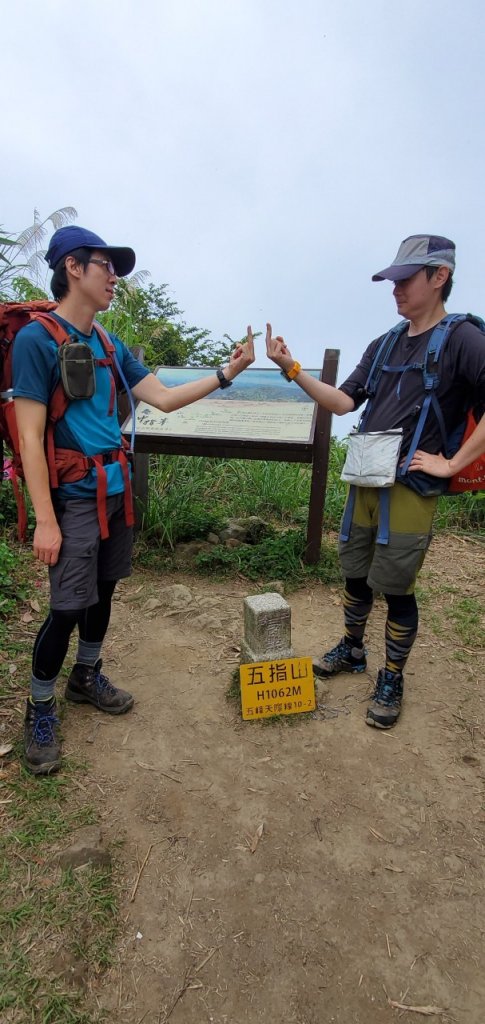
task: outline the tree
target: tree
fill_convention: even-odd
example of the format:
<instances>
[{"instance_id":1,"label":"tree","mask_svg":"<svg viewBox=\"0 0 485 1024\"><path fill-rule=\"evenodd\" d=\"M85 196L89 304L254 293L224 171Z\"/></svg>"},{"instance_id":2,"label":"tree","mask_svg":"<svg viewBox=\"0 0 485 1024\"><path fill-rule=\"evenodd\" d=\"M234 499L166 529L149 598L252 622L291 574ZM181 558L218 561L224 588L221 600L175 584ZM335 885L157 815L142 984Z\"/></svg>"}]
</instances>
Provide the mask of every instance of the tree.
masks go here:
<instances>
[{"instance_id":1,"label":"tree","mask_svg":"<svg viewBox=\"0 0 485 1024\"><path fill-rule=\"evenodd\" d=\"M235 343L226 335L227 341L213 341L208 330L188 326L182 319L182 312L168 294L168 284L144 286L150 274L146 271L141 271L118 282L110 310L98 317L108 330L117 335L130 347L138 346L144 348L146 365L153 368L159 365L181 366L188 365L212 366L227 361ZM78 216L74 207L65 207L55 211L43 221L35 208L33 224L15 236L7 232L0 231L0 296L15 301L28 301L40 298L48 298L46 281L47 273L44 261L46 236L51 232L70 223Z\"/></svg>"},{"instance_id":2,"label":"tree","mask_svg":"<svg viewBox=\"0 0 485 1024\"><path fill-rule=\"evenodd\" d=\"M180 366L184 365L211 366L227 361L234 345L213 341L208 330L190 327L181 319L182 313L176 302L168 296L168 285L141 287L140 280L147 275L143 273L118 282L114 299L109 311L99 317L104 326L131 347L139 346L144 349L146 365L153 368L159 365Z\"/></svg>"}]
</instances>

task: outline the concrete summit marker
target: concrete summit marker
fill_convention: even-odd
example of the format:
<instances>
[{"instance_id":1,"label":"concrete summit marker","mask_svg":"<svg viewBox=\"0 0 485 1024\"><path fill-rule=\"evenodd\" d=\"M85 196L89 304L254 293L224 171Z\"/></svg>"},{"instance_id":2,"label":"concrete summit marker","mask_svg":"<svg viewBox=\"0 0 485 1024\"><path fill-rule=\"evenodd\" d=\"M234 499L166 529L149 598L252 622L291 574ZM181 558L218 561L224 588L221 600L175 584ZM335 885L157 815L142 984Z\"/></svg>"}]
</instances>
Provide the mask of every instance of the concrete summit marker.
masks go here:
<instances>
[{"instance_id":1,"label":"concrete summit marker","mask_svg":"<svg viewBox=\"0 0 485 1024\"><path fill-rule=\"evenodd\" d=\"M278 593L266 593L248 597L244 599L244 639L241 646L241 661L247 662L277 658L288 658L293 656L293 651L291 647L291 608L285 599Z\"/></svg>"},{"instance_id":2,"label":"concrete summit marker","mask_svg":"<svg viewBox=\"0 0 485 1024\"><path fill-rule=\"evenodd\" d=\"M244 603L244 639L241 646L241 660L240 673L242 716L244 720L310 711L315 709L315 690L311 658L295 658L291 643L291 608L282 596L274 592L245 598Z\"/></svg>"}]
</instances>

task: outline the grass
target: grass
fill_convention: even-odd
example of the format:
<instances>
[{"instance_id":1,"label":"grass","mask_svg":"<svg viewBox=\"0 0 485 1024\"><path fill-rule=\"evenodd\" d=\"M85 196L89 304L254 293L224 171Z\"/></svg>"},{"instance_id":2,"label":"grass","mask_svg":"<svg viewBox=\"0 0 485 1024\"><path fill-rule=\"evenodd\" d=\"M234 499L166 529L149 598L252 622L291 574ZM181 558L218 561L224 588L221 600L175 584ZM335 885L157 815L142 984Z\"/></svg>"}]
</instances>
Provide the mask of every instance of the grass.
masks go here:
<instances>
[{"instance_id":1,"label":"grass","mask_svg":"<svg viewBox=\"0 0 485 1024\"><path fill-rule=\"evenodd\" d=\"M197 555L195 561L196 568L203 573L221 577L231 575L240 574L251 580L262 580L279 579L294 587L301 585L308 579L317 579L325 583L340 582L341 576L335 544L323 543L320 559L317 565L306 565L303 560L306 539L302 531L293 529L267 537L254 545L244 545L235 549L229 549L221 545L215 545L211 551Z\"/></svg>"},{"instance_id":2,"label":"grass","mask_svg":"<svg viewBox=\"0 0 485 1024\"><path fill-rule=\"evenodd\" d=\"M69 758L60 775L35 779L21 767L19 744L0 767L0 794L2 818L0 841L0 1021L11 1024L100 1024L100 1012L87 1013L84 992L71 986L70 965L80 966L86 980L100 975L111 964L118 926L116 877L109 871L90 870L61 871L52 853L80 828L97 820L95 808L82 800L72 781L85 770L85 766ZM45 602L29 549L18 544L15 535L16 509L9 500L6 486L0 489L0 687L2 723L13 734L18 733L22 715L19 681L28 679L32 644ZM18 621L34 599L36 612L32 624Z\"/></svg>"},{"instance_id":3,"label":"grass","mask_svg":"<svg viewBox=\"0 0 485 1024\"><path fill-rule=\"evenodd\" d=\"M0 847L2 906L0 913L0 1019L39 1024L93 1024L100 1019L98 1012L93 1017L82 1008L82 994L66 987L70 964L83 965L85 972L97 976L111 964L118 925L116 887L110 870L81 869L61 871L52 855L53 848L83 825L96 821L94 809L87 805L76 806L70 783L74 772L33 780L15 761L2 771L1 786L2 799L9 800Z\"/></svg>"},{"instance_id":4,"label":"grass","mask_svg":"<svg viewBox=\"0 0 485 1024\"><path fill-rule=\"evenodd\" d=\"M172 547L179 541L204 537L210 529L218 529L228 518L258 516L282 528L306 523L311 482L311 467L305 464L219 459L179 456L150 456L150 463L148 504L143 524L143 534L145 541L153 538ZM335 440L330 454L329 483L326 506L325 523L327 529L337 529L345 496L345 485L338 480L345 453L344 446Z\"/></svg>"},{"instance_id":5,"label":"grass","mask_svg":"<svg viewBox=\"0 0 485 1024\"><path fill-rule=\"evenodd\" d=\"M451 496L444 496L439 499L434 527L436 532L445 531L472 533L480 535L485 529L485 492L474 493L468 492L461 495Z\"/></svg>"},{"instance_id":6,"label":"grass","mask_svg":"<svg viewBox=\"0 0 485 1024\"><path fill-rule=\"evenodd\" d=\"M454 636L456 643L479 650L485 647L485 622L483 600L473 597L463 596L459 588L451 583L447 585L441 584L438 588L430 581L425 584L420 580L416 587L416 595L420 609L425 612L429 623L435 635L441 638ZM454 652L454 657L458 660L466 660L466 652L457 648Z\"/></svg>"},{"instance_id":7,"label":"grass","mask_svg":"<svg viewBox=\"0 0 485 1024\"><path fill-rule=\"evenodd\" d=\"M254 516L262 518L277 530L298 528L304 529L307 522L311 480L311 466L304 464L219 459L179 456L150 456L150 463L148 503L142 527L143 544L150 548L164 547L167 553L180 541L205 538L210 531L217 531L227 519ZM469 494L440 498L434 529L470 532L485 529L485 494ZM330 446L328 477L324 516L324 531L338 531L347 489L340 479L346 449L344 443L333 438Z\"/></svg>"},{"instance_id":8,"label":"grass","mask_svg":"<svg viewBox=\"0 0 485 1024\"><path fill-rule=\"evenodd\" d=\"M485 631L483 607L483 603L477 599L466 597L459 597L447 610L447 617L452 624L459 639L467 646L480 648L485 647Z\"/></svg>"}]
</instances>

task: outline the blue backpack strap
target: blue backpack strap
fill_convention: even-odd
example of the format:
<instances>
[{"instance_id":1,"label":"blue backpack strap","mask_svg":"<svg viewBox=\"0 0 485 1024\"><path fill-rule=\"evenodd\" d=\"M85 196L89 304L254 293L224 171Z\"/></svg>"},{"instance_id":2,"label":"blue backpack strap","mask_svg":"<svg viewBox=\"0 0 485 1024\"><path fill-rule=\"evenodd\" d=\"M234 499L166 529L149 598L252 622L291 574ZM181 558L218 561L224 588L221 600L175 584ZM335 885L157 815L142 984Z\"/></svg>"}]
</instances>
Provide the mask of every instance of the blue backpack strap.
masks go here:
<instances>
[{"instance_id":1,"label":"blue backpack strap","mask_svg":"<svg viewBox=\"0 0 485 1024\"><path fill-rule=\"evenodd\" d=\"M379 495L379 511L378 530L376 538L376 543L380 545L386 545L389 543L390 521L390 498L391 488L380 488Z\"/></svg>"},{"instance_id":2,"label":"blue backpack strap","mask_svg":"<svg viewBox=\"0 0 485 1024\"><path fill-rule=\"evenodd\" d=\"M340 541L345 542L349 541L356 496L356 489L354 485L350 485L349 491L345 507L341 525L341 529L339 537Z\"/></svg>"},{"instance_id":3,"label":"blue backpack strap","mask_svg":"<svg viewBox=\"0 0 485 1024\"><path fill-rule=\"evenodd\" d=\"M391 488L379 488L379 510L378 527L376 543L380 545L387 545L389 542L390 520L390 498ZM339 538L339 540L344 543L349 541L355 504L356 496L356 487L351 484L344 511Z\"/></svg>"},{"instance_id":4,"label":"blue backpack strap","mask_svg":"<svg viewBox=\"0 0 485 1024\"><path fill-rule=\"evenodd\" d=\"M422 433L430 408L432 408L437 418L444 448L446 453L448 444L445 424L441 409L435 393L439 383L439 376L437 372L437 366L442 349L454 327L470 318L465 314L448 314L434 328L428 343L423 366L423 380L425 396L419 417L405 461L399 470L399 477L406 474L415 452L418 448Z\"/></svg>"},{"instance_id":5,"label":"blue backpack strap","mask_svg":"<svg viewBox=\"0 0 485 1024\"><path fill-rule=\"evenodd\" d=\"M401 335L409 327L409 321L403 320L388 331L378 348L370 369L365 386L365 390L368 397L367 403L359 424L359 431L363 430L372 406L372 400L375 394L382 371L396 343Z\"/></svg>"}]
</instances>

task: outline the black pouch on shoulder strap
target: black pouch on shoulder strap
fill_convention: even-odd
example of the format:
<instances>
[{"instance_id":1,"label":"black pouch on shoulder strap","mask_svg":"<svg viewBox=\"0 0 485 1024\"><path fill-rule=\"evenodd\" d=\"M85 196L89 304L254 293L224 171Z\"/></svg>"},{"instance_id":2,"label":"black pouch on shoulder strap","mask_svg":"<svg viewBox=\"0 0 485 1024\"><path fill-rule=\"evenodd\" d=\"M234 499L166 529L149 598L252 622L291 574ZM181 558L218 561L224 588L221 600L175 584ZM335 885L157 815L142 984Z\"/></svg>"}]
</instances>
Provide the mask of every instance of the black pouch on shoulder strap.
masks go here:
<instances>
[{"instance_id":1,"label":"black pouch on shoulder strap","mask_svg":"<svg viewBox=\"0 0 485 1024\"><path fill-rule=\"evenodd\" d=\"M96 390L95 367L95 360L91 347L87 343L79 341L76 335L72 335L72 339L60 346L58 354L61 379L64 390L68 398L73 401L92 398Z\"/></svg>"}]
</instances>

